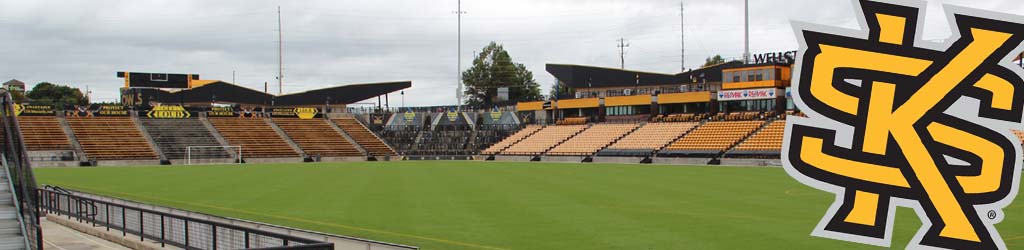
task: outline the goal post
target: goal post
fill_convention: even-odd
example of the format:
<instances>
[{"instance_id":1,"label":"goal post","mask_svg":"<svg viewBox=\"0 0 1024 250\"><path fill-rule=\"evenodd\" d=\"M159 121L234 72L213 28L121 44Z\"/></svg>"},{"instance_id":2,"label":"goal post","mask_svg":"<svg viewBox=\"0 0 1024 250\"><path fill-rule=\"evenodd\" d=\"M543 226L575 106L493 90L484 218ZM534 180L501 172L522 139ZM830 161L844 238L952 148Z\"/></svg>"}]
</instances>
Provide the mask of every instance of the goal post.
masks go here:
<instances>
[{"instance_id":1,"label":"goal post","mask_svg":"<svg viewBox=\"0 0 1024 250\"><path fill-rule=\"evenodd\" d=\"M224 164L241 164L242 154L241 146L186 146L186 165L201 165Z\"/></svg>"}]
</instances>

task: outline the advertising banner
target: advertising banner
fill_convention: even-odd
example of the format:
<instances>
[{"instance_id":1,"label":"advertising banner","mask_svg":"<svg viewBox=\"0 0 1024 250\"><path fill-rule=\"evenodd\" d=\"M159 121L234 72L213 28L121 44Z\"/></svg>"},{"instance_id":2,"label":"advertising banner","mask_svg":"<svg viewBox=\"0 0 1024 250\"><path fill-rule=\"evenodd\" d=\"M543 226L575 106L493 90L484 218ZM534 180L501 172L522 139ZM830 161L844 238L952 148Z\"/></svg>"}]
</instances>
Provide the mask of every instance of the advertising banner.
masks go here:
<instances>
[{"instance_id":1,"label":"advertising banner","mask_svg":"<svg viewBox=\"0 0 1024 250\"><path fill-rule=\"evenodd\" d=\"M776 93L777 89L773 88L764 88L760 89L755 89L733 90L722 90L718 92L718 101L725 101L746 100L765 99L769 99L776 98Z\"/></svg>"}]
</instances>

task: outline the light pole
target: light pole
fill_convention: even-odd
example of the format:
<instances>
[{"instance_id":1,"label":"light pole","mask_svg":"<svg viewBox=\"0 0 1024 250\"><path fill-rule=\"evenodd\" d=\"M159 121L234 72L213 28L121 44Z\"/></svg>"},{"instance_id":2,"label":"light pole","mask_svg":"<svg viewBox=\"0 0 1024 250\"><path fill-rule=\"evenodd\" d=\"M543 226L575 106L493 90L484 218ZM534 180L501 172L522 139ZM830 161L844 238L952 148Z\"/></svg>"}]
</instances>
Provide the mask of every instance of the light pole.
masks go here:
<instances>
[{"instance_id":1,"label":"light pole","mask_svg":"<svg viewBox=\"0 0 1024 250\"><path fill-rule=\"evenodd\" d=\"M457 49L458 65L457 69L458 81L457 85L458 85L456 94L458 103L457 104L458 110L461 111L461 107L463 103L463 87L461 67L461 16L466 13L461 10L461 0L458 0L458 8L456 12L458 21L458 34Z\"/></svg>"}]
</instances>

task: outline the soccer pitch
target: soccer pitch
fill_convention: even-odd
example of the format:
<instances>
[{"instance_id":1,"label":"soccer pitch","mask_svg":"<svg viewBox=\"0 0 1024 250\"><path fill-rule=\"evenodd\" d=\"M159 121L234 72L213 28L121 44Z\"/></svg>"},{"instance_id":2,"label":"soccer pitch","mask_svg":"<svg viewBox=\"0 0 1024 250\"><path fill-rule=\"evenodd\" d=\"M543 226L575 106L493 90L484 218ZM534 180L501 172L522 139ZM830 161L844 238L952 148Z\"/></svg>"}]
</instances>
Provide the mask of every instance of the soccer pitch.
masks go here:
<instances>
[{"instance_id":1,"label":"soccer pitch","mask_svg":"<svg viewBox=\"0 0 1024 250\"><path fill-rule=\"evenodd\" d=\"M787 176L781 168L549 163L450 161L399 161L395 162L300 163L229 166L60 168L35 169L39 182L94 193L201 212L344 235L417 246L427 250L491 249L539 250L550 249L874 249L878 247L818 238L809 235L833 200L833 195L806 187ZM1024 247L1024 202L1020 199L1005 211L1008 218L996 226L1010 248ZM900 208L897 212L893 246L902 249L921 224L910 209Z\"/></svg>"}]
</instances>

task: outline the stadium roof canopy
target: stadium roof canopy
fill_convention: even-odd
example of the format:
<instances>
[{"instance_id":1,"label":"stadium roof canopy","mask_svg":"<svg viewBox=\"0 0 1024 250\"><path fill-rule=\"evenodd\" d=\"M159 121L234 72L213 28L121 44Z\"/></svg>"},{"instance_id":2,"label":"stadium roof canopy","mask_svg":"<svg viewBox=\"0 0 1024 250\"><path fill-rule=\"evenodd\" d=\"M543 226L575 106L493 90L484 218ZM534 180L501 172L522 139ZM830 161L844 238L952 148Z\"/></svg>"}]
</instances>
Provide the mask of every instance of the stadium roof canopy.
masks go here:
<instances>
[{"instance_id":1,"label":"stadium roof canopy","mask_svg":"<svg viewBox=\"0 0 1024 250\"><path fill-rule=\"evenodd\" d=\"M668 74L647 72L590 66L563 64L546 64L546 70L562 83L574 88L605 88L643 86L666 85L700 82L721 82L722 72L723 67L732 67L743 64L738 61L724 63L676 74Z\"/></svg>"},{"instance_id":2,"label":"stadium roof canopy","mask_svg":"<svg viewBox=\"0 0 1024 250\"><path fill-rule=\"evenodd\" d=\"M308 106L330 104L350 104L403 89L411 87L411 81L353 84L319 89L282 95L274 95L223 81L216 81L189 89L181 89L169 90L154 88L130 88L125 90L125 97L137 98L136 102L147 103L151 102L166 103L231 103L243 105Z\"/></svg>"}]
</instances>

